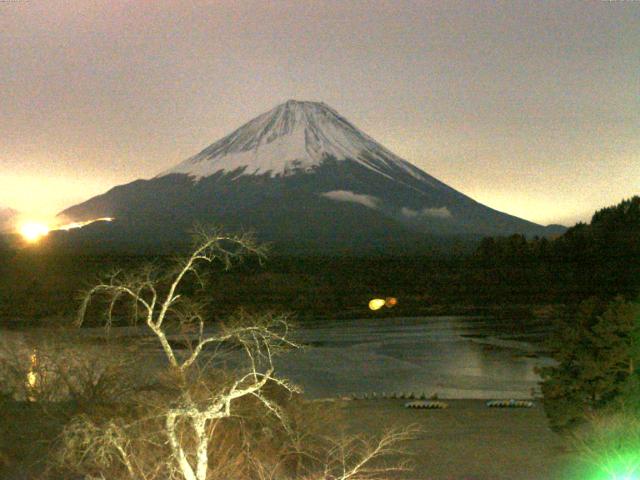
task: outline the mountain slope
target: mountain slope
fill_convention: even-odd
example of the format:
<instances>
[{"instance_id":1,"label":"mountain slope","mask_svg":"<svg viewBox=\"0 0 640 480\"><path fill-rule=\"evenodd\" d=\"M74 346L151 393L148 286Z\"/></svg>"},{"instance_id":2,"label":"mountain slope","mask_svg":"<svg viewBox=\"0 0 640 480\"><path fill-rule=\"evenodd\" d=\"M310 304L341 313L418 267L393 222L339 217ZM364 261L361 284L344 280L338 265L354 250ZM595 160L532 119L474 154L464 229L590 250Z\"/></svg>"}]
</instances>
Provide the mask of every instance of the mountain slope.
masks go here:
<instances>
[{"instance_id":1,"label":"mountain slope","mask_svg":"<svg viewBox=\"0 0 640 480\"><path fill-rule=\"evenodd\" d=\"M262 239L284 246L302 242L321 250L342 246L346 249L373 248L384 250L386 245L414 245L424 240L425 236L462 235L466 236L523 233L529 235L545 235L551 231L538 225L489 208L476 202L393 154L322 103L288 101L251 121L192 157L149 180L140 180L117 187L59 214L73 221L84 221L102 217L115 217L115 221L107 226L85 227L84 236L97 227L106 239L120 238L147 243L179 240L194 222L223 224L228 228L253 228Z\"/></svg>"}]
</instances>

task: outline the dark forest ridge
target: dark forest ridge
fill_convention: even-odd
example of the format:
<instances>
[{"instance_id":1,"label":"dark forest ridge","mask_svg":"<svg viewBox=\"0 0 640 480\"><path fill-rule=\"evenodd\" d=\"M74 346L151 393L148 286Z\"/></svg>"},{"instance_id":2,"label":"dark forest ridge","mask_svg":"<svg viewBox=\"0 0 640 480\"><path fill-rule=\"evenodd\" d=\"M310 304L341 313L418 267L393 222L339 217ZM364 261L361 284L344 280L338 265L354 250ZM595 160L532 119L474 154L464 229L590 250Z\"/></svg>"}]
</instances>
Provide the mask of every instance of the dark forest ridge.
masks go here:
<instances>
[{"instance_id":1,"label":"dark forest ridge","mask_svg":"<svg viewBox=\"0 0 640 480\"><path fill-rule=\"evenodd\" d=\"M555 239L536 238L529 240L519 235L484 239L473 252L469 244L467 253L458 251L456 255L438 255L425 251L414 254L363 256L279 256L276 251L269 254L267 264L259 267L256 260L249 258L238 268L221 276L214 275L214 282L221 282L210 293L216 308L231 312L240 307L252 309L264 308L297 312L303 318L360 318L369 314L367 305L372 296L395 296L399 301L396 307L382 313L398 316L477 313L488 311L525 311L537 306L577 303L593 294L610 298L620 293L632 299L640 290L640 197L636 196L595 212L591 224L577 224ZM0 242L0 322L9 319L73 315L77 308L76 291L102 272L139 266L153 259L163 264L174 256L116 255L94 255L83 250L64 252L45 244L22 250Z\"/></svg>"}]
</instances>

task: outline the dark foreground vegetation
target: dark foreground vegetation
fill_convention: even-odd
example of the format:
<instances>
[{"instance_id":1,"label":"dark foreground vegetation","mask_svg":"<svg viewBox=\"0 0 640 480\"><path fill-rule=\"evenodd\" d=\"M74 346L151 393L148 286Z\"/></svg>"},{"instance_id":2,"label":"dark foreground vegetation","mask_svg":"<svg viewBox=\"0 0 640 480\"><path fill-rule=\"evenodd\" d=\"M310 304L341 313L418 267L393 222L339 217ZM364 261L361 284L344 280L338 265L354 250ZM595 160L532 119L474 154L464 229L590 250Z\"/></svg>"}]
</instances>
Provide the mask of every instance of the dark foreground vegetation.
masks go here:
<instances>
[{"instance_id":1,"label":"dark foreground vegetation","mask_svg":"<svg viewBox=\"0 0 640 480\"><path fill-rule=\"evenodd\" d=\"M579 454L575 467L575 478L637 478L640 473L640 301L638 283L640 276L640 196L613 207L604 209L595 214L590 225L577 225L552 244L552 251L561 254L571 267L576 284L583 286L588 297L556 319L555 328L547 341L552 356L558 364L540 369L544 406L551 428L563 435L571 449ZM491 247L491 241L484 244Z\"/></svg>"},{"instance_id":2,"label":"dark foreground vegetation","mask_svg":"<svg viewBox=\"0 0 640 480\"><path fill-rule=\"evenodd\" d=\"M229 478L244 480L311 478L324 480L375 479L406 468L402 459L380 464L389 453L398 453L398 445L414 437L414 429L389 430L376 438L347 435L336 423L338 413L303 402L298 387L277 375L273 361L281 351L299 347L289 339L290 326L286 315L238 313L210 332L206 304L198 301L207 284L199 268L216 262L228 268L245 256L263 257L262 249L246 236L230 236L216 232L202 232L190 255L175 259L171 268L154 266L105 275L84 293L76 323L78 328L94 313L104 313L103 322L109 328L117 309L128 313L128 324L139 324L148 335L115 340L107 334L89 337L79 328L10 332L0 340L0 433L0 477L5 478L151 480L207 480ZM188 277L200 286L193 291L181 288ZM177 346L169 336L177 336L182 340Z\"/></svg>"},{"instance_id":3,"label":"dark foreground vegetation","mask_svg":"<svg viewBox=\"0 0 640 480\"><path fill-rule=\"evenodd\" d=\"M557 364L541 370L544 407L551 427L566 437L569 446L581 455L580 478L588 478L595 472L605 478L631 474L640 464L640 244L640 196L595 213L590 224L578 224L554 240L517 237L484 239L473 254L454 256L336 257L272 257L262 266L258 250L228 271L229 262L204 263L180 280L180 297L164 314L153 298L171 298L171 280L186 264L169 256L157 259L135 256L74 256L5 247L0 254L0 316L6 325L54 325L56 319L73 319L81 306L88 306L83 324L124 324L135 320L149 327L161 345L169 366L159 377L141 369L141 344L84 338L76 332L26 336L21 351L9 347L1 357L0 475L51 478L251 478L337 478L371 456L375 460L413 432L391 432L376 441L334 435L335 420L315 411L287 384L273 375L271 353L286 345L284 312L295 312L299 321L372 315L407 315L490 312L504 314L506 324L525 330L533 316L548 316L555 328L546 341ZM240 370L200 368L198 345L204 340L244 352L263 363ZM198 333L201 319L225 319L222 336L207 340ZM177 357L172 357L175 344L163 342L163 332L195 334ZM371 297L398 297L398 306L373 313L366 309ZM82 303L98 293L107 294L106 303ZM225 397L234 405L232 410L223 409ZM384 479L388 471L372 472ZM171 322L158 321L166 314ZM379 468L375 461L365 465ZM98 278L106 270L112 274Z\"/></svg>"}]
</instances>

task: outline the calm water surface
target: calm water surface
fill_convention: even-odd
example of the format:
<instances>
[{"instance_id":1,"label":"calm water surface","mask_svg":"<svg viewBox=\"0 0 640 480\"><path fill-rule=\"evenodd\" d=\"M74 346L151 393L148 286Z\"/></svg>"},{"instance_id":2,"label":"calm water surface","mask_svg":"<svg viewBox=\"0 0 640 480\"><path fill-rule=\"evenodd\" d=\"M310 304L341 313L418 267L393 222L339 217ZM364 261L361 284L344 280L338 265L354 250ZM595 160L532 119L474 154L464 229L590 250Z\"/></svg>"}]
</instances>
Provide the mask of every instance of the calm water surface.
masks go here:
<instances>
[{"instance_id":1,"label":"calm water surface","mask_svg":"<svg viewBox=\"0 0 640 480\"><path fill-rule=\"evenodd\" d=\"M549 329L539 325L520 335L497 334L500 329L496 320L484 318L454 317L424 317L420 318L398 318L347 320L324 322L296 330L295 339L309 346L303 350L291 352L276 360L279 373L299 384L310 397L330 397L354 393L411 392L429 395L436 394L441 398L530 398L534 390L537 395L539 378L534 372L534 366L553 364L536 345L527 341L544 334Z\"/></svg>"},{"instance_id":2,"label":"calm water surface","mask_svg":"<svg viewBox=\"0 0 640 480\"><path fill-rule=\"evenodd\" d=\"M540 338L550 328L539 324L527 328L527 334L505 333L504 323L490 318L448 317L414 317L410 318L396 318L325 321L305 325L294 331L294 340L307 346L274 359L279 374L302 386L307 397L319 398L368 393L415 393L429 396L436 394L441 398L528 398L539 393L538 377L534 372L534 366L553 364L533 341ZM149 367L164 365L166 361L161 350L155 346L147 352L149 359L144 362ZM143 328L119 328L120 334L150 334ZM20 338L21 332L4 331L1 338ZM102 329L85 329L88 336ZM227 357L232 363L238 352Z\"/></svg>"}]
</instances>

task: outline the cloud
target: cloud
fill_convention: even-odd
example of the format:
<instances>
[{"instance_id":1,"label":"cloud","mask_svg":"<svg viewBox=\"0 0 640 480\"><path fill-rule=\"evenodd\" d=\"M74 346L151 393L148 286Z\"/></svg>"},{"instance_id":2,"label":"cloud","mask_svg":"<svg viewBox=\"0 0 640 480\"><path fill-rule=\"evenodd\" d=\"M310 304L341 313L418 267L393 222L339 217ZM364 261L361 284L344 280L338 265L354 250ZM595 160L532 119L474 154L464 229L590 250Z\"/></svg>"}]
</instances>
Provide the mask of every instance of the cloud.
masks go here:
<instances>
[{"instance_id":1,"label":"cloud","mask_svg":"<svg viewBox=\"0 0 640 480\"><path fill-rule=\"evenodd\" d=\"M322 193L321 196L331 199L335 201L357 203L373 209L377 208L380 201L377 197L369 195L363 194L359 194L349 191L339 190Z\"/></svg>"},{"instance_id":2,"label":"cloud","mask_svg":"<svg viewBox=\"0 0 640 480\"><path fill-rule=\"evenodd\" d=\"M409 218L424 217L447 218L451 218L452 214L451 213L446 206L436 208L424 208L421 210L415 210L405 207L401 208L401 214Z\"/></svg>"}]
</instances>

